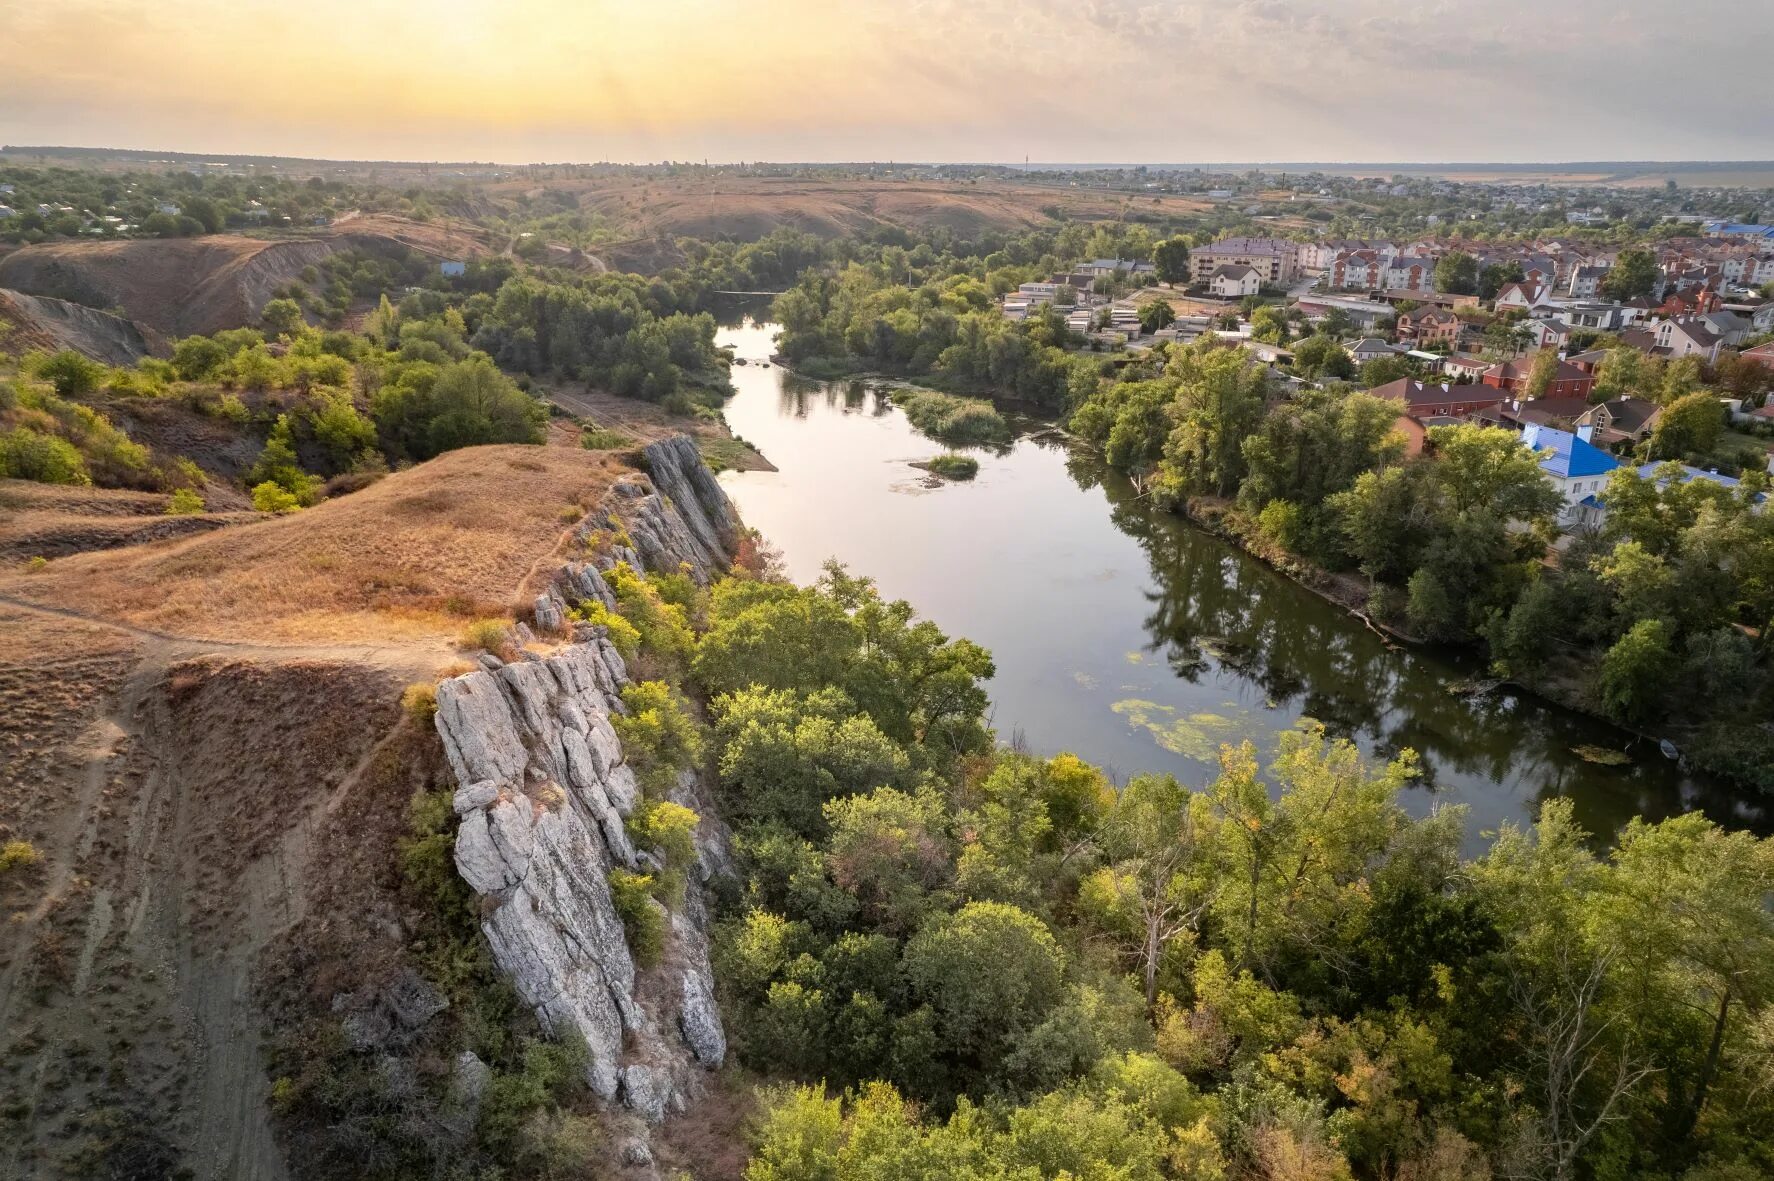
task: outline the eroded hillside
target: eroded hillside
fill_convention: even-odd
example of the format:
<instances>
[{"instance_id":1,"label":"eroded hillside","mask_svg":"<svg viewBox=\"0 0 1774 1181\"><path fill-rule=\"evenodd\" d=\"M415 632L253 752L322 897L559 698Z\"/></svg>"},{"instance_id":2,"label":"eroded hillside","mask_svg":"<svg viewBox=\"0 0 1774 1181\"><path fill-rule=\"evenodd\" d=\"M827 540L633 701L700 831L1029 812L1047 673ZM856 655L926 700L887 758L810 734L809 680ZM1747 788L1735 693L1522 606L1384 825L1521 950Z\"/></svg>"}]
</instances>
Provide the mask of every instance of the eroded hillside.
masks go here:
<instances>
[{"instance_id":1,"label":"eroded hillside","mask_svg":"<svg viewBox=\"0 0 1774 1181\"><path fill-rule=\"evenodd\" d=\"M597 580L597 561L714 571L734 541L736 524L693 447L683 440L647 449L652 479L610 454L542 447L466 448L292 517L256 520L204 537L151 541L69 559L0 581L0 840L16 851L0 881L9 921L0 929L0 1089L10 1095L0 1171L9 1176L165 1176L181 1168L200 1178L330 1176L363 1151L474 1155L496 1143L519 1155L539 1130L487 1130L481 1101L523 1114L535 1105L512 1093L572 1030L541 1005L573 976L629 958L602 875L563 880L549 898L605 915L602 950L584 944L555 965L512 958L475 936L472 912L441 903L465 890L442 846L441 877L427 876L421 803L453 793L499 743L541 744L492 795L584 818L585 768L552 763L544 737L602 718L601 776L615 776L623 757L608 727L627 675L606 639L549 611ZM654 1175L647 1126L697 1100L724 1050L703 935L687 927L659 968L630 966L621 1026L577 1029L582 1041L601 1037L602 1055L571 1067L612 1104L545 1117L620 1136L632 1176ZM445 746L410 686L443 678L445 699L474 684L550 714L452 715ZM579 693L553 676L589 653L602 673ZM620 822L595 839L630 866L650 855L624 843ZM506 627L518 608L553 627ZM373 1130L366 1104L405 1123ZM697 1020L678 1017L679 996L700 1001ZM479 616L473 648L463 651L457 633ZM316 1121L334 1103L350 1113Z\"/></svg>"}]
</instances>

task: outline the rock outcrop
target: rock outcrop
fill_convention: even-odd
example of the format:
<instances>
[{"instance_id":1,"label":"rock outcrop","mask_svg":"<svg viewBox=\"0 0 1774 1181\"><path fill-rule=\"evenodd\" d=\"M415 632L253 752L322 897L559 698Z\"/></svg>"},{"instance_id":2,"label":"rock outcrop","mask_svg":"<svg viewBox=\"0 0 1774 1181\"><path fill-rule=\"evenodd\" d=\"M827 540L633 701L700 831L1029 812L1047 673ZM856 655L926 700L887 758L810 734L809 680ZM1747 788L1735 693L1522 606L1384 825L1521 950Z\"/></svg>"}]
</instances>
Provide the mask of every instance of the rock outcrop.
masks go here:
<instances>
[{"instance_id":1,"label":"rock outcrop","mask_svg":"<svg viewBox=\"0 0 1774 1181\"><path fill-rule=\"evenodd\" d=\"M709 964L705 883L726 867L726 835L693 772L681 776L670 797L698 812L698 862L682 903L671 912L665 951L653 967L637 967L608 880L613 870L646 871L654 862L629 839L624 821L642 801L635 775L626 762L611 717L623 712L624 660L600 630L580 624L573 641L544 656L530 650L508 663L485 657L481 668L438 685L436 722L458 785L454 803L461 821L454 856L460 874L482 898L482 925L499 966L551 1032L583 1036L590 1053L587 1079L596 1093L655 1123L696 1095L700 1070L718 1065L727 1051ZM679 437L645 449L650 475L623 480L608 507L581 526L582 533L620 527L636 542L591 562L564 565L535 606L536 624L545 634L564 632L570 607L587 600L615 604L598 565L624 560L644 569L688 569L704 583L727 565L738 535L737 515L688 439Z\"/></svg>"}]
</instances>

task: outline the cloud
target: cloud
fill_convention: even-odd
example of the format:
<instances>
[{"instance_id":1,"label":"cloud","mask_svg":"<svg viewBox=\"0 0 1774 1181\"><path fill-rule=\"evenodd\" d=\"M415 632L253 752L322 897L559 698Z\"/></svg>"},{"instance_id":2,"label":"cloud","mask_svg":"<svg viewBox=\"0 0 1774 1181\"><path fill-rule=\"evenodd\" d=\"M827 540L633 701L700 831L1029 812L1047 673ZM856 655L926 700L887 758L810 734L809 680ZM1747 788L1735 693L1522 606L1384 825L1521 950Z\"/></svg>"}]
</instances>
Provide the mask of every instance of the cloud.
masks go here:
<instances>
[{"instance_id":1,"label":"cloud","mask_svg":"<svg viewBox=\"0 0 1774 1181\"><path fill-rule=\"evenodd\" d=\"M1556 159L1774 157L1774 139L1754 91L1774 28L1774 6L1688 0L1677 17L1659 0L1188 0L694 0L432 0L315 0L293 7L192 0L170 9L140 0L14 0L7 71L0 73L0 124L12 140L214 150L522 159L813 158L834 153L860 158L1217 161Z\"/></svg>"}]
</instances>

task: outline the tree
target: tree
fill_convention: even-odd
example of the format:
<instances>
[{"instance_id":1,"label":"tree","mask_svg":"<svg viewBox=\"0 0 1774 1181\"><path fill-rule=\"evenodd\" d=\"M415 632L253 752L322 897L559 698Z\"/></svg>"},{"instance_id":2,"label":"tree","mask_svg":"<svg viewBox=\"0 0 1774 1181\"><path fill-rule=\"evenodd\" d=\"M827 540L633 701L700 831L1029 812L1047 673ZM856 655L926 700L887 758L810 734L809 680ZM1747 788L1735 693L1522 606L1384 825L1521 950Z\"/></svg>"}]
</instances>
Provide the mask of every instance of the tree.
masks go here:
<instances>
[{"instance_id":1,"label":"tree","mask_svg":"<svg viewBox=\"0 0 1774 1181\"><path fill-rule=\"evenodd\" d=\"M1312 380L1332 379L1346 381L1355 375L1354 364L1347 351L1335 337L1324 331L1301 340L1294 346L1295 370L1299 376Z\"/></svg>"},{"instance_id":2,"label":"tree","mask_svg":"<svg viewBox=\"0 0 1774 1181\"><path fill-rule=\"evenodd\" d=\"M89 393L94 390L107 371L105 367L72 350L65 349L35 361L34 372L39 379L49 382L58 396L65 398L75 397Z\"/></svg>"},{"instance_id":3,"label":"tree","mask_svg":"<svg viewBox=\"0 0 1774 1181\"><path fill-rule=\"evenodd\" d=\"M1494 299L1502 287L1512 282L1520 282L1526 277L1520 262L1512 261L1503 263L1486 265L1480 270L1476 284L1476 292L1481 299L1488 302Z\"/></svg>"},{"instance_id":4,"label":"tree","mask_svg":"<svg viewBox=\"0 0 1774 1181\"><path fill-rule=\"evenodd\" d=\"M1257 308L1251 315L1251 325L1253 339L1276 344L1286 344L1289 329L1285 309L1270 305Z\"/></svg>"},{"instance_id":5,"label":"tree","mask_svg":"<svg viewBox=\"0 0 1774 1181\"><path fill-rule=\"evenodd\" d=\"M1192 795L1169 776L1146 775L1133 778L1119 795L1100 826L1098 840L1107 865L1083 885L1079 906L1094 912L1099 926L1114 935L1142 973L1148 1014L1156 1010L1160 967L1173 942L1196 931L1200 919L1213 901L1215 890L1197 835Z\"/></svg>"},{"instance_id":6,"label":"tree","mask_svg":"<svg viewBox=\"0 0 1774 1181\"><path fill-rule=\"evenodd\" d=\"M1188 241L1181 237L1172 237L1159 242L1154 249L1153 259L1158 278L1163 282L1172 284L1185 283L1190 276Z\"/></svg>"},{"instance_id":7,"label":"tree","mask_svg":"<svg viewBox=\"0 0 1774 1181\"><path fill-rule=\"evenodd\" d=\"M1158 487L1165 498L1175 500L1192 491L1229 495L1245 474L1241 444L1261 420L1267 392L1266 371L1241 350L1215 347L1211 342L1183 352L1169 367L1180 380L1171 412L1176 425L1165 442Z\"/></svg>"},{"instance_id":8,"label":"tree","mask_svg":"<svg viewBox=\"0 0 1774 1181\"><path fill-rule=\"evenodd\" d=\"M1600 703L1609 715L1625 723L1637 723L1649 717L1659 705L1675 664L1670 642L1670 626L1664 619L1645 619L1639 621L1607 651L1600 667L1597 686Z\"/></svg>"},{"instance_id":9,"label":"tree","mask_svg":"<svg viewBox=\"0 0 1774 1181\"><path fill-rule=\"evenodd\" d=\"M902 964L916 1000L932 1010L938 1034L947 1051L975 1070L990 1070L1020 1035L1036 1026L1062 998L1065 956L1049 928L1039 919L1014 906L993 902L972 902L953 914L935 915L906 945Z\"/></svg>"},{"instance_id":10,"label":"tree","mask_svg":"<svg viewBox=\"0 0 1774 1181\"><path fill-rule=\"evenodd\" d=\"M1480 508L1506 519L1531 520L1548 515L1557 509L1559 497L1539 468L1539 457L1510 432L1469 424L1430 427L1427 435L1436 455L1430 471L1454 508L1461 513Z\"/></svg>"},{"instance_id":11,"label":"tree","mask_svg":"<svg viewBox=\"0 0 1774 1181\"><path fill-rule=\"evenodd\" d=\"M1561 362L1556 351L1549 349L1542 349L1535 353L1526 386L1526 392L1529 398L1539 398L1544 396L1559 373Z\"/></svg>"},{"instance_id":12,"label":"tree","mask_svg":"<svg viewBox=\"0 0 1774 1181\"><path fill-rule=\"evenodd\" d=\"M1471 294L1477 291L1479 272L1477 260L1462 252L1456 251L1443 256L1437 263L1434 270L1434 281L1438 291L1453 294Z\"/></svg>"},{"instance_id":13,"label":"tree","mask_svg":"<svg viewBox=\"0 0 1774 1181\"><path fill-rule=\"evenodd\" d=\"M1396 354L1376 356L1361 365L1360 382L1364 388L1373 389L1399 379L1413 376L1416 371L1415 366L1409 358Z\"/></svg>"},{"instance_id":14,"label":"tree","mask_svg":"<svg viewBox=\"0 0 1774 1181\"><path fill-rule=\"evenodd\" d=\"M1173 323L1176 318L1174 308L1167 300L1157 299L1142 305L1139 312L1139 320L1143 329L1148 332L1155 332Z\"/></svg>"},{"instance_id":15,"label":"tree","mask_svg":"<svg viewBox=\"0 0 1774 1181\"><path fill-rule=\"evenodd\" d=\"M1717 446L1725 425L1725 409L1713 394L1696 392L1678 398L1665 407L1654 428L1649 441L1650 458L1654 460L1700 459L1710 454Z\"/></svg>"},{"instance_id":16,"label":"tree","mask_svg":"<svg viewBox=\"0 0 1774 1181\"><path fill-rule=\"evenodd\" d=\"M1648 249L1630 248L1620 252L1614 264L1602 280L1600 290L1607 299L1621 301L1650 296L1654 290L1660 274L1654 253Z\"/></svg>"},{"instance_id":17,"label":"tree","mask_svg":"<svg viewBox=\"0 0 1774 1181\"><path fill-rule=\"evenodd\" d=\"M306 324L301 305L291 298L280 298L269 301L262 310L261 319L264 329L273 335L283 335L292 334Z\"/></svg>"}]
</instances>

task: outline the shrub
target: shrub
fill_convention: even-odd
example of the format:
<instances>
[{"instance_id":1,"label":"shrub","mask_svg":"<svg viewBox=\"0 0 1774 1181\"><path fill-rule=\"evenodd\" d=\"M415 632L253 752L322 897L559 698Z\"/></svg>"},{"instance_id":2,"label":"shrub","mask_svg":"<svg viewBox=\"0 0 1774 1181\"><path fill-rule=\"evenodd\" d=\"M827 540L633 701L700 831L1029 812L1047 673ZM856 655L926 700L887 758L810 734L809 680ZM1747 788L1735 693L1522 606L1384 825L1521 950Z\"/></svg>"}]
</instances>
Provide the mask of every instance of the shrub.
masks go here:
<instances>
[{"instance_id":1,"label":"shrub","mask_svg":"<svg viewBox=\"0 0 1774 1181\"><path fill-rule=\"evenodd\" d=\"M91 392L106 375L106 367L90 360L74 350L62 350L34 364L35 376L51 384L57 395L64 398Z\"/></svg>"},{"instance_id":2,"label":"shrub","mask_svg":"<svg viewBox=\"0 0 1774 1181\"><path fill-rule=\"evenodd\" d=\"M696 858L694 832L700 818L694 810L669 801L650 802L637 809L627 822L628 832L636 844L654 852L665 866L657 884L659 897L673 905L681 900L687 870Z\"/></svg>"},{"instance_id":3,"label":"shrub","mask_svg":"<svg viewBox=\"0 0 1774 1181\"><path fill-rule=\"evenodd\" d=\"M37 866L41 859L41 854L28 840L14 839L0 846L0 873L8 873Z\"/></svg>"},{"instance_id":4,"label":"shrub","mask_svg":"<svg viewBox=\"0 0 1774 1181\"><path fill-rule=\"evenodd\" d=\"M164 511L166 515L198 515L204 513L206 506L203 497L192 488L181 488L174 491Z\"/></svg>"},{"instance_id":5,"label":"shrub","mask_svg":"<svg viewBox=\"0 0 1774 1181\"><path fill-rule=\"evenodd\" d=\"M253 487L252 498L254 507L257 511L282 514L298 511L302 506L297 497L275 482L268 480Z\"/></svg>"},{"instance_id":6,"label":"shrub","mask_svg":"<svg viewBox=\"0 0 1774 1181\"><path fill-rule=\"evenodd\" d=\"M26 561L25 566L26 572L35 573L47 568L50 559L41 555L35 555Z\"/></svg>"},{"instance_id":7,"label":"shrub","mask_svg":"<svg viewBox=\"0 0 1774 1181\"><path fill-rule=\"evenodd\" d=\"M920 466L938 476L953 480L969 480L975 477L979 469L978 461L972 457L953 453L946 453L935 457Z\"/></svg>"},{"instance_id":8,"label":"shrub","mask_svg":"<svg viewBox=\"0 0 1774 1181\"><path fill-rule=\"evenodd\" d=\"M415 723L423 726L431 723L436 713L437 707L436 685L428 682L419 682L408 685L402 693L401 702L402 709Z\"/></svg>"},{"instance_id":9,"label":"shrub","mask_svg":"<svg viewBox=\"0 0 1774 1181\"><path fill-rule=\"evenodd\" d=\"M1008 442L1011 433L1008 424L989 402L982 399L958 397L928 390L901 390L894 393L894 402L902 409L913 426L936 439L953 443Z\"/></svg>"},{"instance_id":10,"label":"shrub","mask_svg":"<svg viewBox=\"0 0 1774 1181\"><path fill-rule=\"evenodd\" d=\"M507 645L511 623L508 619L484 618L469 623L461 633L460 646L470 649L481 649L495 654Z\"/></svg>"},{"instance_id":11,"label":"shrub","mask_svg":"<svg viewBox=\"0 0 1774 1181\"><path fill-rule=\"evenodd\" d=\"M680 770L696 765L702 757L703 743L700 728L690 715L682 698L670 685L659 681L645 681L630 684L622 691L622 698L629 710L628 716L613 716L611 720L623 745L625 757L646 789L655 794L663 794L671 786Z\"/></svg>"},{"instance_id":12,"label":"shrub","mask_svg":"<svg viewBox=\"0 0 1774 1181\"><path fill-rule=\"evenodd\" d=\"M582 448L589 450L618 450L631 446L635 439L619 432L591 425L582 428L579 441Z\"/></svg>"},{"instance_id":13,"label":"shrub","mask_svg":"<svg viewBox=\"0 0 1774 1181\"><path fill-rule=\"evenodd\" d=\"M651 875L630 873L621 869L611 870L608 880L614 907L623 923L631 954L638 966L649 967L656 963L663 949L666 927L666 917L663 909L653 898L654 879Z\"/></svg>"},{"instance_id":14,"label":"shrub","mask_svg":"<svg viewBox=\"0 0 1774 1181\"><path fill-rule=\"evenodd\" d=\"M0 435L0 477L21 479L53 484L76 485L90 485L92 481L80 452L67 440L22 426Z\"/></svg>"},{"instance_id":15,"label":"shrub","mask_svg":"<svg viewBox=\"0 0 1774 1181\"><path fill-rule=\"evenodd\" d=\"M572 615L575 620L606 628L607 636L625 660L633 660L639 651L641 640L639 631L624 617L611 611L599 600L587 600L573 610Z\"/></svg>"}]
</instances>

